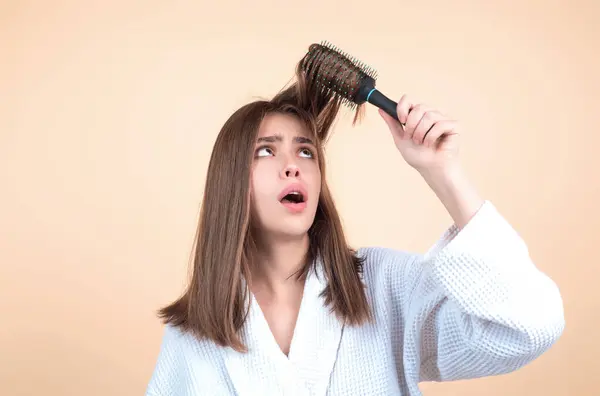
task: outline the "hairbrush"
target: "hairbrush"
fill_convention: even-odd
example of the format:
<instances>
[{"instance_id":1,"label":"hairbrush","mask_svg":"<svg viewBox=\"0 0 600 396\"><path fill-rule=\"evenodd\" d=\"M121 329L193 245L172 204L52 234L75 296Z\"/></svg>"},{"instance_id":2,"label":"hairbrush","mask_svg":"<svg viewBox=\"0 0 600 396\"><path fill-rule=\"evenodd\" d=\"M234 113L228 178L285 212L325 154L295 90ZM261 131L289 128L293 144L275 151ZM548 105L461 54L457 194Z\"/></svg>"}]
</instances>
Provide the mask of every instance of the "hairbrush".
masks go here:
<instances>
[{"instance_id":1,"label":"hairbrush","mask_svg":"<svg viewBox=\"0 0 600 396\"><path fill-rule=\"evenodd\" d=\"M367 102L381 109L398 121L397 108L397 103L387 97L376 88L377 71L343 52L328 42L323 42L319 44L311 44L307 53L303 59L301 66L309 81L313 82L327 93L331 93L340 98L341 102L353 109Z\"/></svg>"}]
</instances>

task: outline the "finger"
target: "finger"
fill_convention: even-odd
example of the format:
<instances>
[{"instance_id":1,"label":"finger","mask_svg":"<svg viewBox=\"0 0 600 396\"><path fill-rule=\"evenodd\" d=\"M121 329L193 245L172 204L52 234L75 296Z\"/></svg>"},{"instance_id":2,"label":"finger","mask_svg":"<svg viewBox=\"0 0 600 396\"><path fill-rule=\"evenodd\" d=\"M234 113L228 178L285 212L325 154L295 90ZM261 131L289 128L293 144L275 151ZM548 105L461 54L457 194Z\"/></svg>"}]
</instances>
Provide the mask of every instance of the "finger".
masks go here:
<instances>
[{"instance_id":1,"label":"finger","mask_svg":"<svg viewBox=\"0 0 600 396\"><path fill-rule=\"evenodd\" d=\"M412 139L415 129L419 123L425 112L429 110L426 106L419 104L413 106L409 113L404 127L405 131L405 139Z\"/></svg>"},{"instance_id":2,"label":"finger","mask_svg":"<svg viewBox=\"0 0 600 396\"><path fill-rule=\"evenodd\" d=\"M400 123L395 119L388 114L384 110L380 109L379 108L379 113L386 123L388 127L392 133L394 138L402 139L403 135L403 129Z\"/></svg>"},{"instance_id":3,"label":"finger","mask_svg":"<svg viewBox=\"0 0 600 396\"><path fill-rule=\"evenodd\" d=\"M426 111L415 128L412 138L416 144L422 144L425 137L436 122L442 121L445 117L437 111Z\"/></svg>"},{"instance_id":4,"label":"finger","mask_svg":"<svg viewBox=\"0 0 600 396\"><path fill-rule=\"evenodd\" d=\"M443 120L436 122L426 135L424 139L423 144L427 147L434 147L436 143L443 135L448 134L453 134L457 133L457 122L453 120Z\"/></svg>"},{"instance_id":5,"label":"finger","mask_svg":"<svg viewBox=\"0 0 600 396\"><path fill-rule=\"evenodd\" d=\"M403 95L398 103L397 108L397 112L399 121L403 124L405 124L407 120L408 115L415 103L407 94Z\"/></svg>"}]
</instances>

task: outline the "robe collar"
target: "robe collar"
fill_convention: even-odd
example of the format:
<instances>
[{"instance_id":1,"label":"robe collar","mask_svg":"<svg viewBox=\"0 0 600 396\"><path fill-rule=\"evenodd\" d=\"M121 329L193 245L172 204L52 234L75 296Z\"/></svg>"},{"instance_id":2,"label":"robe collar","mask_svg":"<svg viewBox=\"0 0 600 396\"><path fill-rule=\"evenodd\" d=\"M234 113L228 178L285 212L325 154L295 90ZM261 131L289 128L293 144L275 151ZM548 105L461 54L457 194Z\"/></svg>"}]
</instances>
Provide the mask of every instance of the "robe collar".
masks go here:
<instances>
[{"instance_id":1,"label":"robe collar","mask_svg":"<svg viewBox=\"0 0 600 396\"><path fill-rule=\"evenodd\" d=\"M324 305L324 299L319 295L327 285L321 258L317 258L314 266L307 275L299 312L288 356L281 351L254 296L249 292L250 311L241 333L242 337L248 348L248 353L240 353L227 347L223 351L224 362L230 378L238 395L265 395L269 394L302 395L325 395L329 384L329 379L334 367L343 332L344 325L330 309Z\"/></svg>"}]
</instances>

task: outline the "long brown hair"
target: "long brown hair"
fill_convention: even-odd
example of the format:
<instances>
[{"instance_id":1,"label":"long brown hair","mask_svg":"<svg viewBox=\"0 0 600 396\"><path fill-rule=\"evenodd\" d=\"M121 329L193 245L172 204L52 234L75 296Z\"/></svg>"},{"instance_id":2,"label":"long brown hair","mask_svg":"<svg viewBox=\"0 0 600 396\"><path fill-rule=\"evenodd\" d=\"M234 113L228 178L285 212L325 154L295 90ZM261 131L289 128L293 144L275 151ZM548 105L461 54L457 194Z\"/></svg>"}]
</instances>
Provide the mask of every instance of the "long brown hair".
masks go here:
<instances>
[{"instance_id":1,"label":"long brown hair","mask_svg":"<svg viewBox=\"0 0 600 396\"><path fill-rule=\"evenodd\" d=\"M269 113L294 114L307 126L317 140L318 159L322 175L321 193L314 222L309 231L310 246L306 264L296 276L304 277L320 257L327 285L322 294L324 302L339 319L350 325L359 325L372 318L361 277L362 261L348 245L342 228L341 221L325 179L323 148L340 108L340 100L331 94L320 90L302 70L300 60L296 70L296 82L270 100L255 101L240 108L225 122L215 142L209 164L194 248L191 279L182 296L174 302L159 310L159 316L166 323L191 332L200 339L209 339L219 345L231 347L242 353L247 350L238 333L247 317L249 292L247 283L254 246L251 232L250 181L254 147L261 121Z\"/></svg>"}]
</instances>

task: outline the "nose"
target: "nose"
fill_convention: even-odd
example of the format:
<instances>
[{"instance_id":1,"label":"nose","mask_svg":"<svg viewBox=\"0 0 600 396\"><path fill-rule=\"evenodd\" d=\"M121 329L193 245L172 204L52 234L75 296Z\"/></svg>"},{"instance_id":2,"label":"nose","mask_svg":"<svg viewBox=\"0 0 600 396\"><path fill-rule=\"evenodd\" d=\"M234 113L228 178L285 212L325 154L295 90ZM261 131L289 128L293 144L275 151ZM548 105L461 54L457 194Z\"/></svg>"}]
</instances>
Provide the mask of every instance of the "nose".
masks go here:
<instances>
[{"instance_id":1,"label":"nose","mask_svg":"<svg viewBox=\"0 0 600 396\"><path fill-rule=\"evenodd\" d=\"M283 168L281 172L281 177L285 179L288 178L294 178L299 177L300 173L300 172L299 168L295 165L293 164L289 164Z\"/></svg>"}]
</instances>

